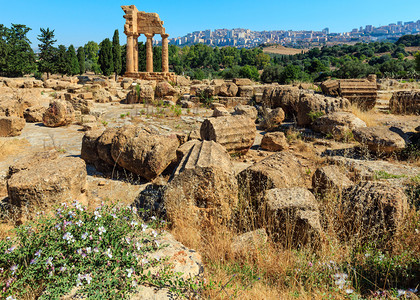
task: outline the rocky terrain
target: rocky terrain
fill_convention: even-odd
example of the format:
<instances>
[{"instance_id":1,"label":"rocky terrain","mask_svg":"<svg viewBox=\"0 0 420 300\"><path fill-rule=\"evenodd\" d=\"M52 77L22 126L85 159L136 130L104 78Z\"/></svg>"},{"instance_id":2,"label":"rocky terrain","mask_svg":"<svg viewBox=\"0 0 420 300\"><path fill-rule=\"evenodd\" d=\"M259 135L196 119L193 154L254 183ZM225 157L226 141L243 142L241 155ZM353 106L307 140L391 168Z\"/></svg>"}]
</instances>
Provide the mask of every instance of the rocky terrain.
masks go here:
<instances>
[{"instance_id":1,"label":"rocky terrain","mask_svg":"<svg viewBox=\"0 0 420 300\"><path fill-rule=\"evenodd\" d=\"M77 199L91 209L108 200L146 210L141 216L145 221L157 216L170 222L169 232L162 238L171 245L162 255L172 257L176 264L176 270L192 277L202 275L206 265L199 254L181 244L196 245L178 234L187 221L189 225L200 230L222 226L234 228L235 234L228 242L233 252L267 244L267 240L282 247L299 249L308 245L315 249L324 248L330 238L328 201L333 201L343 215L334 232L341 241L370 241L381 245L398 235L407 216L418 209L418 192L412 197L406 192L419 184L420 89L395 90L384 82L379 85L378 99L372 110L362 111L346 98L322 95L314 86L296 85L285 86L256 84L248 79L191 81L179 75L176 82L144 81L122 78L117 81L103 77L90 75L75 77L56 77L46 80L0 78L0 191L3 225L11 227L33 218L37 212L51 210L56 205ZM169 297L165 290L148 289L150 294L160 299ZM179 259L180 250L186 258Z\"/></svg>"}]
</instances>

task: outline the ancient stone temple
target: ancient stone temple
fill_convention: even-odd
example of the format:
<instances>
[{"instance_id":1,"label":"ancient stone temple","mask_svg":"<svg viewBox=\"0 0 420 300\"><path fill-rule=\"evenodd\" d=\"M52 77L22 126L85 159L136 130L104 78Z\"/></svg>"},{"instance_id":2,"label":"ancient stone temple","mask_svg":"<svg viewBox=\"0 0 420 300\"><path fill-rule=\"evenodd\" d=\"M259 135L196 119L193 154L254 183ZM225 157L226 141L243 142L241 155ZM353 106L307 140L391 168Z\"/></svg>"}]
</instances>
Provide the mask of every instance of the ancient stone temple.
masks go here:
<instances>
[{"instance_id":1,"label":"ancient stone temple","mask_svg":"<svg viewBox=\"0 0 420 300\"><path fill-rule=\"evenodd\" d=\"M126 21L124 28L124 32L127 36L127 48L126 71L125 76L135 78L150 80L168 80L175 81L175 74L169 72L168 53L168 39L169 35L165 33L165 28L157 13L148 13L139 11L134 4L129 6L121 6L125 13L124 17ZM162 39L162 72L153 72L153 38L155 34L159 34ZM147 37L146 46L146 72L138 72L138 38L142 33Z\"/></svg>"}]
</instances>

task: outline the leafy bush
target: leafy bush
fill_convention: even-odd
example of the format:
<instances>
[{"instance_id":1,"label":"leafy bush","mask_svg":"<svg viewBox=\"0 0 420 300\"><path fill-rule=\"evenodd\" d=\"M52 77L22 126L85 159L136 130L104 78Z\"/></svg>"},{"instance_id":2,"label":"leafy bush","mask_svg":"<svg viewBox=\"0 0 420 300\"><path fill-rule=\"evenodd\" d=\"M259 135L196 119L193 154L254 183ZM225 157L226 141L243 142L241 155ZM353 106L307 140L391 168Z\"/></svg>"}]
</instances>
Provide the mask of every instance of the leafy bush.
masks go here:
<instances>
[{"instance_id":1,"label":"leafy bush","mask_svg":"<svg viewBox=\"0 0 420 300\"><path fill-rule=\"evenodd\" d=\"M93 212L88 211L76 201L72 206L63 205L56 209L54 216L48 217L43 216L33 222L17 228L15 237L0 241L0 288L4 298L10 296L22 298L29 293L37 293L40 299L55 299L77 287L78 293L85 297L98 299L127 298L139 283L146 283L160 287L177 281L177 277L168 270L156 275L145 271L162 263L166 259L152 256L154 252L164 246L159 244L155 239L159 234L160 221L154 220L148 224L144 224L138 219L135 208L123 208L113 205L102 205ZM175 284L170 285L176 291ZM33 287L39 287L35 292Z\"/></svg>"}]
</instances>

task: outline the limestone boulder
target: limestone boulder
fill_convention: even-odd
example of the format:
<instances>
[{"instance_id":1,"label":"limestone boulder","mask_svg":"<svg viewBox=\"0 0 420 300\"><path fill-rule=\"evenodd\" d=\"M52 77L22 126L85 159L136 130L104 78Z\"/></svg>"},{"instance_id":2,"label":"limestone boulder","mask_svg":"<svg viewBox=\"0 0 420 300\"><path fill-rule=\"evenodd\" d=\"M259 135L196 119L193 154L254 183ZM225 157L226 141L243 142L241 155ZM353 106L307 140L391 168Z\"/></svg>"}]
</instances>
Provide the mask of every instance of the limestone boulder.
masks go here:
<instances>
[{"instance_id":1,"label":"limestone boulder","mask_svg":"<svg viewBox=\"0 0 420 300\"><path fill-rule=\"evenodd\" d=\"M23 118L23 107L22 103L11 97L1 97L0 100L0 116L13 117L11 116L19 117Z\"/></svg>"},{"instance_id":2,"label":"limestone boulder","mask_svg":"<svg viewBox=\"0 0 420 300\"><path fill-rule=\"evenodd\" d=\"M314 117L318 114L323 115L338 111L341 111L350 107L350 103L347 99L343 98L327 97L322 95L316 94L303 94L300 98L296 105L296 112L297 122L299 126L305 126L309 125L314 121Z\"/></svg>"},{"instance_id":3,"label":"limestone boulder","mask_svg":"<svg viewBox=\"0 0 420 300\"><path fill-rule=\"evenodd\" d=\"M260 125L261 127L262 128L268 130L272 130L278 127L283 122L285 118L285 114L282 108L279 107L274 109L267 108L263 109L263 119Z\"/></svg>"},{"instance_id":4,"label":"limestone boulder","mask_svg":"<svg viewBox=\"0 0 420 300\"><path fill-rule=\"evenodd\" d=\"M27 155L20 159L16 162L13 164L9 166L9 169L7 174L7 178L10 178L12 175L21 171L27 170L35 166L43 164L56 159L59 157L58 151L52 150L51 151L47 151L37 152L33 154Z\"/></svg>"},{"instance_id":5,"label":"limestone boulder","mask_svg":"<svg viewBox=\"0 0 420 300\"><path fill-rule=\"evenodd\" d=\"M238 200L238 185L232 167L229 155L224 147L213 141L204 141L193 144L189 152L183 158L168 185L164 195L165 207L169 218L175 222L179 216L183 215L196 218L203 217L211 217L221 222L224 222L230 219Z\"/></svg>"},{"instance_id":6,"label":"limestone boulder","mask_svg":"<svg viewBox=\"0 0 420 300\"><path fill-rule=\"evenodd\" d=\"M246 198L255 203L259 201L266 190L277 188L305 187L304 171L297 158L291 153L287 151L283 151L271 155L239 173L237 177L241 193Z\"/></svg>"},{"instance_id":7,"label":"limestone boulder","mask_svg":"<svg viewBox=\"0 0 420 300\"><path fill-rule=\"evenodd\" d=\"M112 96L110 92L103 88L99 88L101 89L95 90L93 92L93 100L95 100L95 102L101 103L105 103L112 102Z\"/></svg>"},{"instance_id":8,"label":"limestone boulder","mask_svg":"<svg viewBox=\"0 0 420 300\"><path fill-rule=\"evenodd\" d=\"M26 124L25 119L13 116L11 117L1 117L0 115L0 137L8 137L19 136L21 133Z\"/></svg>"},{"instance_id":9,"label":"limestone boulder","mask_svg":"<svg viewBox=\"0 0 420 300\"><path fill-rule=\"evenodd\" d=\"M102 131L98 130L94 130L86 132L82 139L81 156L82 159L88 164L95 164L99 159L99 157L97 149L98 140L101 135L102 135Z\"/></svg>"},{"instance_id":10,"label":"limestone boulder","mask_svg":"<svg viewBox=\"0 0 420 300\"><path fill-rule=\"evenodd\" d=\"M233 115L243 115L247 116L253 120L256 120L258 116L258 112L256 108L254 106L248 105L238 105L234 107L234 111Z\"/></svg>"},{"instance_id":11,"label":"limestone boulder","mask_svg":"<svg viewBox=\"0 0 420 300\"><path fill-rule=\"evenodd\" d=\"M338 139L342 139L346 137L351 133L353 129L361 127L367 127L366 123L357 117L353 114L349 112L334 112L320 117L315 120L312 124L312 128L316 131L326 134L331 134L334 138Z\"/></svg>"},{"instance_id":12,"label":"limestone boulder","mask_svg":"<svg viewBox=\"0 0 420 300\"><path fill-rule=\"evenodd\" d=\"M146 179L151 180L155 178L159 175L169 166L171 162L176 160L176 150L179 146L179 142L176 135L169 136L165 136L151 133L145 129L131 125L127 125L120 128L115 135L112 142L111 151L113 160L120 166Z\"/></svg>"},{"instance_id":13,"label":"limestone boulder","mask_svg":"<svg viewBox=\"0 0 420 300\"><path fill-rule=\"evenodd\" d=\"M199 140L195 139L183 143L176 151L177 159L178 164L182 160L184 156L190 152L191 148L197 144L201 143Z\"/></svg>"},{"instance_id":14,"label":"limestone boulder","mask_svg":"<svg viewBox=\"0 0 420 300\"><path fill-rule=\"evenodd\" d=\"M167 96L173 96L177 95L177 91L173 88L171 84L170 84L166 81L162 81L157 83L155 93L156 97L161 98L163 98Z\"/></svg>"},{"instance_id":15,"label":"limestone boulder","mask_svg":"<svg viewBox=\"0 0 420 300\"><path fill-rule=\"evenodd\" d=\"M264 201L267 207L267 222L269 228L269 232L275 241L278 241L288 246L300 246L309 243L318 245L323 235L323 232L320 221L320 214L317 201L312 193L305 188L299 187L293 188L281 188L271 189L267 191L264 197Z\"/></svg>"},{"instance_id":16,"label":"limestone boulder","mask_svg":"<svg viewBox=\"0 0 420 300\"><path fill-rule=\"evenodd\" d=\"M20 213L24 214L33 212L36 210L45 210L56 204L63 202L69 202L79 198L86 188L86 176L87 178L86 165L82 159L73 157L57 157L56 159L44 160L41 164L34 160L34 163L27 168L14 173L7 181L8 194L12 205L16 207Z\"/></svg>"},{"instance_id":17,"label":"limestone boulder","mask_svg":"<svg viewBox=\"0 0 420 300\"><path fill-rule=\"evenodd\" d=\"M374 152L381 152L387 154L391 154L397 151L403 150L406 146L406 141L399 133L394 131L392 127L384 126L378 126L374 127L360 127L353 130L353 135L356 140L363 145L367 145L368 149Z\"/></svg>"},{"instance_id":18,"label":"limestone boulder","mask_svg":"<svg viewBox=\"0 0 420 300\"><path fill-rule=\"evenodd\" d=\"M296 107L298 100L299 102L301 92L298 87L290 86L279 86L275 87L273 86L269 86L263 90L262 100L261 101L265 107L273 109L279 107L283 109L286 115L290 118L296 115Z\"/></svg>"},{"instance_id":19,"label":"limestone boulder","mask_svg":"<svg viewBox=\"0 0 420 300\"><path fill-rule=\"evenodd\" d=\"M258 249L262 247L267 243L268 237L266 230L264 228L244 233L237 236L232 240L231 248L233 252L238 253L246 253L255 249Z\"/></svg>"},{"instance_id":20,"label":"limestone boulder","mask_svg":"<svg viewBox=\"0 0 420 300\"><path fill-rule=\"evenodd\" d=\"M287 140L284 133L282 132L271 132L265 134L262 139L260 147L265 150L270 151L276 152L278 151L287 150L289 147Z\"/></svg>"},{"instance_id":21,"label":"limestone boulder","mask_svg":"<svg viewBox=\"0 0 420 300\"><path fill-rule=\"evenodd\" d=\"M45 112L43 116L43 124L48 127L56 127L68 125L72 123L75 119L75 113L72 104L66 101L62 100L55 100L50 103L49 108Z\"/></svg>"},{"instance_id":22,"label":"limestone boulder","mask_svg":"<svg viewBox=\"0 0 420 300\"><path fill-rule=\"evenodd\" d=\"M27 123L33 123L42 122L43 116L47 108L40 105L36 105L38 106L32 106L25 109L24 113L24 117Z\"/></svg>"},{"instance_id":23,"label":"limestone boulder","mask_svg":"<svg viewBox=\"0 0 420 300\"><path fill-rule=\"evenodd\" d=\"M238 96L241 97L245 97L252 98L254 95L254 88L251 86L239 86L238 89Z\"/></svg>"},{"instance_id":24,"label":"limestone boulder","mask_svg":"<svg viewBox=\"0 0 420 300\"><path fill-rule=\"evenodd\" d=\"M177 76L176 83L179 86L189 86L191 83L191 81L185 77L183 76Z\"/></svg>"},{"instance_id":25,"label":"limestone boulder","mask_svg":"<svg viewBox=\"0 0 420 300\"><path fill-rule=\"evenodd\" d=\"M352 181L348 178L346 174L342 172L338 166L334 165L329 165L317 169L314 174L312 178L312 185L315 193L323 195L340 193L344 190L354 185Z\"/></svg>"},{"instance_id":26,"label":"limestone boulder","mask_svg":"<svg viewBox=\"0 0 420 300\"><path fill-rule=\"evenodd\" d=\"M206 119L202 124L200 130L201 139L204 140L214 141L224 146L229 153L246 153L254 143L256 132L256 128L253 120L245 116L222 116L222 117Z\"/></svg>"},{"instance_id":27,"label":"limestone boulder","mask_svg":"<svg viewBox=\"0 0 420 300\"><path fill-rule=\"evenodd\" d=\"M121 82L121 87L124 89L128 89L132 86L133 82L133 79L128 78L124 78Z\"/></svg>"},{"instance_id":28,"label":"limestone boulder","mask_svg":"<svg viewBox=\"0 0 420 300\"><path fill-rule=\"evenodd\" d=\"M118 129L113 127L108 127L110 128L106 128L98 139L97 144L97 153L100 160L106 163L109 167L110 168L114 167L115 163L111 150L112 150L112 146L113 140L118 131Z\"/></svg>"},{"instance_id":29,"label":"limestone boulder","mask_svg":"<svg viewBox=\"0 0 420 300\"><path fill-rule=\"evenodd\" d=\"M253 83L250 79L246 78L234 78L233 81L237 86L249 86L253 85Z\"/></svg>"},{"instance_id":30,"label":"limestone boulder","mask_svg":"<svg viewBox=\"0 0 420 300\"><path fill-rule=\"evenodd\" d=\"M82 115L83 114L89 114L91 110L93 107L93 105L91 101L84 99L76 98L72 98L67 101L72 104L74 110L76 111L80 111Z\"/></svg>"},{"instance_id":31,"label":"limestone boulder","mask_svg":"<svg viewBox=\"0 0 420 300\"><path fill-rule=\"evenodd\" d=\"M343 205L345 221L346 236L351 237L355 235L368 238L381 239L393 234L398 230L408 209L407 197L403 189L389 184L385 182L363 181L358 184L343 191Z\"/></svg>"},{"instance_id":32,"label":"limestone boulder","mask_svg":"<svg viewBox=\"0 0 420 300\"><path fill-rule=\"evenodd\" d=\"M231 82L224 82L220 87L219 96L230 97L236 97L236 96L238 92L238 87L235 83Z\"/></svg>"},{"instance_id":33,"label":"limestone boulder","mask_svg":"<svg viewBox=\"0 0 420 300\"><path fill-rule=\"evenodd\" d=\"M214 117L229 116L230 114L228 110L223 106L224 107L216 107L214 108L212 116Z\"/></svg>"},{"instance_id":34,"label":"limestone boulder","mask_svg":"<svg viewBox=\"0 0 420 300\"><path fill-rule=\"evenodd\" d=\"M412 90L410 91L400 91L394 92L392 97L389 102L389 107L390 111L394 114L409 114L420 115L420 90Z\"/></svg>"}]
</instances>

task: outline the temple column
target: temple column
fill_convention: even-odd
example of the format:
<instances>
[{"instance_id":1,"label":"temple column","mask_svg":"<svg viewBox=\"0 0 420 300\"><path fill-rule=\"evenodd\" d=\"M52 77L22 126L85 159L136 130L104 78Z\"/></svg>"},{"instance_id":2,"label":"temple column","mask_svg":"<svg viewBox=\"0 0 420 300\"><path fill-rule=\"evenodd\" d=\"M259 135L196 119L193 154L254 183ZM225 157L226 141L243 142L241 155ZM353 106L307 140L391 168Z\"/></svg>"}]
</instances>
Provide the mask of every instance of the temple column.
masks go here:
<instances>
[{"instance_id":1,"label":"temple column","mask_svg":"<svg viewBox=\"0 0 420 300\"><path fill-rule=\"evenodd\" d=\"M168 49L168 40L169 34L161 34L162 40L162 72L166 73L169 72L169 68Z\"/></svg>"},{"instance_id":2,"label":"temple column","mask_svg":"<svg viewBox=\"0 0 420 300\"><path fill-rule=\"evenodd\" d=\"M133 36L131 35L127 35L127 39L126 54L126 73L133 73L134 71L133 51L134 53L133 44Z\"/></svg>"},{"instance_id":3,"label":"temple column","mask_svg":"<svg viewBox=\"0 0 420 300\"><path fill-rule=\"evenodd\" d=\"M146 72L153 72L153 38L154 34L145 34L146 38L147 38L146 45Z\"/></svg>"},{"instance_id":4,"label":"temple column","mask_svg":"<svg viewBox=\"0 0 420 300\"><path fill-rule=\"evenodd\" d=\"M139 35L135 35L133 36L134 44L133 58L134 66L134 72L137 73L138 73L138 69L139 65L138 60L138 39Z\"/></svg>"}]
</instances>

